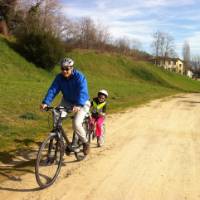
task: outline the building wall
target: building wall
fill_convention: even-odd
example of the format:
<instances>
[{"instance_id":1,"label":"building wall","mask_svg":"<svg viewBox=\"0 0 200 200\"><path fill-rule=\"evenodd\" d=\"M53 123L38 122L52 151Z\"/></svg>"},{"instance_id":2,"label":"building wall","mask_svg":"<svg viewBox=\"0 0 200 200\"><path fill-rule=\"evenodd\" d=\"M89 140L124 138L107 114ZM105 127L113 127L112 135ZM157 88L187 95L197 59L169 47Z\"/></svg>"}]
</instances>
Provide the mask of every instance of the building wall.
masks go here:
<instances>
[{"instance_id":1,"label":"building wall","mask_svg":"<svg viewBox=\"0 0 200 200\"><path fill-rule=\"evenodd\" d=\"M182 61L180 60L173 60L165 59L167 60L161 59L158 64L160 67L164 67L164 69L175 72L182 74L184 74L184 66Z\"/></svg>"},{"instance_id":2,"label":"building wall","mask_svg":"<svg viewBox=\"0 0 200 200\"><path fill-rule=\"evenodd\" d=\"M177 71L175 72L182 74L184 74L184 69L183 62L179 60L177 60L176 65L176 69Z\"/></svg>"},{"instance_id":3,"label":"building wall","mask_svg":"<svg viewBox=\"0 0 200 200\"><path fill-rule=\"evenodd\" d=\"M190 78L194 77L193 76L193 72L189 70L187 72L187 76Z\"/></svg>"}]
</instances>

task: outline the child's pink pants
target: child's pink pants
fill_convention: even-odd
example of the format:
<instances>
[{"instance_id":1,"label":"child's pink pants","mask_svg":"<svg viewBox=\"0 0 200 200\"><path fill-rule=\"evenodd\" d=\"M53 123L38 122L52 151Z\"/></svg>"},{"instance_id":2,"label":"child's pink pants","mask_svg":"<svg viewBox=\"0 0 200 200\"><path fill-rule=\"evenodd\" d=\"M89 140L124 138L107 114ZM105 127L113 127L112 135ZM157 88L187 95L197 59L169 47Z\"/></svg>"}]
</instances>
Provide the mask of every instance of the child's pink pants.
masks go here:
<instances>
[{"instance_id":1,"label":"child's pink pants","mask_svg":"<svg viewBox=\"0 0 200 200\"><path fill-rule=\"evenodd\" d=\"M96 124L96 136L99 137L102 135L102 126L104 122L104 117L101 116L97 118L92 118L92 122Z\"/></svg>"}]
</instances>

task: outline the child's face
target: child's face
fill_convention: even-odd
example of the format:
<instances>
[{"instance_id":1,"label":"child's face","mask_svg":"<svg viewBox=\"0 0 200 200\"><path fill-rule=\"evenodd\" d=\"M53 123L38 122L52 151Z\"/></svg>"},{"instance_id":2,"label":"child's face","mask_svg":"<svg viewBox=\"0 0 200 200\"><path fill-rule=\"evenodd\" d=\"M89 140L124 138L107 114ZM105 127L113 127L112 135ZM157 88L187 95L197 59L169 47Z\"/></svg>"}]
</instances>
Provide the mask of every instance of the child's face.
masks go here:
<instances>
[{"instance_id":1,"label":"child's face","mask_svg":"<svg viewBox=\"0 0 200 200\"><path fill-rule=\"evenodd\" d=\"M99 102L104 102L106 98L105 95L98 95L98 98Z\"/></svg>"}]
</instances>

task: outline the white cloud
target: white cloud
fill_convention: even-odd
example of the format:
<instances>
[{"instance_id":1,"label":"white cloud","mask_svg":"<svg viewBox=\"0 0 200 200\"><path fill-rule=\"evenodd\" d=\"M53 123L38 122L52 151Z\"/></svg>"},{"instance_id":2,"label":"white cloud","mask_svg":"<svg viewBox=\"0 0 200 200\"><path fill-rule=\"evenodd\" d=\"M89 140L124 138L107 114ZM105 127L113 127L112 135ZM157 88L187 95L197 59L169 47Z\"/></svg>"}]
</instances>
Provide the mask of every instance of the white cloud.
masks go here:
<instances>
[{"instance_id":1,"label":"white cloud","mask_svg":"<svg viewBox=\"0 0 200 200\"><path fill-rule=\"evenodd\" d=\"M175 6L190 5L194 4L196 2L193 0L180 0L182 1L178 0L144 0L146 1L141 1L144 5L148 7L163 6L172 6L170 7Z\"/></svg>"},{"instance_id":2,"label":"white cloud","mask_svg":"<svg viewBox=\"0 0 200 200\"><path fill-rule=\"evenodd\" d=\"M190 51L191 55L200 55L200 31L196 31L198 32L195 32L191 35L188 37L183 38L182 41L177 42L176 45L177 53L178 53L181 58L182 56L182 50L184 42L187 41L189 43L190 47Z\"/></svg>"},{"instance_id":3,"label":"white cloud","mask_svg":"<svg viewBox=\"0 0 200 200\"><path fill-rule=\"evenodd\" d=\"M187 6L192 5L196 3L196 0L134 0L134 3L133 0L122 0L124 1L118 0L114 0L112 4L110 3L111 1L104 0L104 5L110 5L112 7L116 7L114 6L120 5L120 7L130 6L134 6L136 8L148 8L157 9L158 7L162 8L165 7L176 7Z\"/></svg>"},{"instance_id":4,"label":"white cloud","mask_svg":"<svg viewBox=\"0 0 200 200\"><path fill-rule=\"evenodd\" d=\"M192 35L189 37L185 39L189 42L191 50L191 53L198 54L200 54L200 50L199 52L200 48L200 31L196 31L198 32L194 32L193 35Z\"/></svg>"},{"instance_id":5,"label":"white cloud","mask_svg":"<svg viewBox=\"0 0 200 200\"><path fill-rule=\"evenodd\" d=\"M182 43L186 40L190 40L191 51L194 52L200 51L200 36L200 32L196 32L200 27L199 23L194 24L191 22L196 22L200 19L200 15L197 9L198 4L198 0L133 0L114 0L116 1L108 0L95 0L90 3L86 0L85 4L79 5L81 1L70 1L70 3L63 5L63 11L65 15L71 18L78 18L87 16L92 18L95 22L100 22L104 25L109 28L109 31L114 38L127 36L131 39L136 39L140 41L148 52L150 45L152 41L152 33L158 30L170 33L174 38L177 43L177 51L181 56Z\"/></svg>"}]
</instances>

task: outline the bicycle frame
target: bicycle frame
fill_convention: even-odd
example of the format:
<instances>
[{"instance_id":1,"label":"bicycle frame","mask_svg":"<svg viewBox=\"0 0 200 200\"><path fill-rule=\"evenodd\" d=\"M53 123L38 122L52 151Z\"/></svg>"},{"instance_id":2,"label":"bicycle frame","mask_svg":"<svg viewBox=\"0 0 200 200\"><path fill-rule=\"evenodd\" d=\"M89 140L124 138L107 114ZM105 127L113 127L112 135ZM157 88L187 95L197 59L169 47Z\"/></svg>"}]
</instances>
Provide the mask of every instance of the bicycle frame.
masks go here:
<instances>
[{"instance_id":1,"label":"bicycle frame","mask_svg":"<svg viewBox=\"0 0 200 200\"><path fill-rule=\"evenodd\" d=\"M62 141L63 145L63 146L65 149L66 154L69 155L70 155L69 149L66 149L66 147L70 144L71 144L70 140L68 139L67 134L64 130L62 126L62 121L63 119L68 117L73 118L73 115L68 115L73 112L71 108L67 108L63 107L54 108L50 107L52 108L52 113L54 117L56 111L60 112L59 113L59 116L57 117L56 124L54 124L54 127L52 132L55 132L60 140ZM81 160L84 158L78 158L78 154L77 153L79 152L74 152L77 159L77 160ZM66 116L64 117L62 117L62 111L65 111L66 112ZM73 137L72 142L74 139L75 135L73 135ZM85 131L88 132L88 130ZM85 119L84 120L85 122ZM88 125L88 122L87 123Z\"/></svg>"},{"instance_id":2,"label":"bicycle frame","mask_svg":"<svg viewBox=\"0 0 200 200\"><path fill-rule=\"evenodd\" d=\"M59 111L59 116L57 122L56 120L56 124L55 127L54 127L52 132L56 133L56 134L63 142L63 138L65 140L66 144L70 144L70 142L65 131L64 130L62 126L62 120L63 118L61 117L62 113L62 109L64 111L66 111L66 108L62 107L63 108L53 108L52 111L53 116L55 111ZM72 112L71 111L71 110L68 110L67 114ZM65 118L67 118L66 116Z\"/></svg>"}]
</instances>

